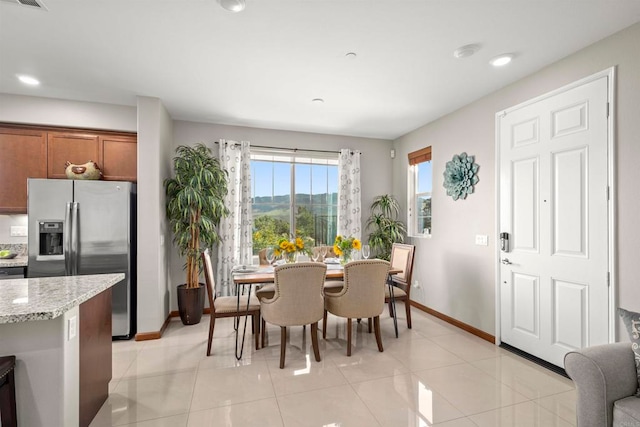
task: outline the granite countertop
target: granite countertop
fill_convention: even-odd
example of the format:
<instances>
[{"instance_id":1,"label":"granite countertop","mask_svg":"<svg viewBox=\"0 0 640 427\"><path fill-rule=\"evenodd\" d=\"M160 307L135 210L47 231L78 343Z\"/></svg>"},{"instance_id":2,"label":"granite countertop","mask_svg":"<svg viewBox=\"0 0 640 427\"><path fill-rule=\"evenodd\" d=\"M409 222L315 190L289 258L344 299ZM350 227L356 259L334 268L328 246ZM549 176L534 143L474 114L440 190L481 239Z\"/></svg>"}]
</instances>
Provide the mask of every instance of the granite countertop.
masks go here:
<instances>
[{"instance_id":1,"label":"granite countertop","mask_svg":"<svg viewBox=\"0 0 640 427\"><path fill-rule=\"evenodd\" d=\"M20 255L12 259L0 259L0 268L13 267L26 267L28 264L28 256L24 255L20 256Z\"/></svg>"},{"instance_id":2,"label":"granite countertop","mask_svg":"<svg viewBox=\"0 0 640 427\"><path fill-rule=\"evenodd\" d=\"M0 281L0 323L15 323L29 321L54 319L74 307L84 302L121 281L125 278L124 273L88 275L5 280Z\"/></svg>"}]
</instances>

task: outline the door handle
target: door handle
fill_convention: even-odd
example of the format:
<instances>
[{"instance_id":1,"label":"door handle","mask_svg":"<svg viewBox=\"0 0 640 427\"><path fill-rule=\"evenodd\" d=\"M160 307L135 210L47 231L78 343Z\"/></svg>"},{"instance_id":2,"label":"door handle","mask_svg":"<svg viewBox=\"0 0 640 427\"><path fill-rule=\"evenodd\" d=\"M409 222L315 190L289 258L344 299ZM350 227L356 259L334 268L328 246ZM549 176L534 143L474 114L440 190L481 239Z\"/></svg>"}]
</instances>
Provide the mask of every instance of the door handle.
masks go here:
<instances>
[{"instance_id":1,"label":"door handle","mask_svg":"<svg viewBox=\"0 0 640 427\"><path fill-rule=\"evenodd\" d=\"M65 275L72 275L71 239L72 228L71 217L71 208L72 203L66 203L65 220L65 224L63 237L65 270Z\"/></svg>"},{"instance_id":2,"label":"door handle","mask_svg":"<svg viewBox=\"0 0 640 427\"><path fill-rule=\"evenodd\" d=\"M78 216L79 202L72 202L72 217L71 221L73 230L71 238L71 252L72 256L71 269L71 275L78 275L78 257L79 229Z\"/></svg>"},{"instance_id":3,"label":"door handle","mask_svg":"<svg viewBox=\"0 0 640 427\"><path fill-rule=\"evenodd\" d=\"M507 258L505 258L501 260L501 263L505 265L510 265L513 263Z\"/></svg>"}]
</instances>

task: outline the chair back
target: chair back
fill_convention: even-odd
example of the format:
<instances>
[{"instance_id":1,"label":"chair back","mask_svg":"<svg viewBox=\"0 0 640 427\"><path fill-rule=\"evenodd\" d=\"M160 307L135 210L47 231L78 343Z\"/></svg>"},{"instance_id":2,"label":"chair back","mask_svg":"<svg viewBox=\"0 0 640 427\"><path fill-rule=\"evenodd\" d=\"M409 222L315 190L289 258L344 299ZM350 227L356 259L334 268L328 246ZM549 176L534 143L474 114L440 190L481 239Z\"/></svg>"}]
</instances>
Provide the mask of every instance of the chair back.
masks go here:
<instances>
[{"instance_id":1,"label":"chair back","mask_svg":"<svg viewBox=\"0 0 640 427\"><path fill-rule=\"evenodd\" d=\"M413 264L415 251L415 245L395 243L392 245L391 258L391 268L396 269L402 269L402 273L399 273L392 276L393 282L397 284L403 285L402 288L408 287L405 291L410 288L411 284Z\"/></svg>"},{"instance_id":2,"label":"chair back","mask_svg":"<svg viewBox=\"0 0 640 427\"><path fill-rule=\"evenodd\" d=\"M267 249L265 248L263 249L261 249L258 253L259 265L270 265L267 259L266 258L266 253Z\"/></svg>"},{"instance_id":3,"label":"chair back","mask_svg":"<svg viewBox=\"0 0 640 427\"><path fill-rule=\"evenodd\" d=\"M283 326L289 326L310 324L322 319L324 310L323 287L326 275L326 265L321 263L303 262L277 266L274 270L275 294L272 300L263 300L269 313L265 313L265 318L272 317L266 321Z\"/></svg>"},{"instance_id":4,"label":"chair back","mask_svg":"<svg viewBox=\"0 0 640 427\"><path fill-rule=\"evenodd\" d=\"M344 270L344 285L342 293L342 300L341 304L349 315L344 317L359 318L366 318L378 316L383 310L385 299L385 289L390 263L384 260L374 259L372 260L363 260L350 262L345 265Z\"/></svg>"},{"instance_id":5,"label":"chair back","mask_svg":"<svg viewBox=\"0 0 640 427\"><path fill-rule=\"evenodd\" d=\"M211 312L212 317L215 313L215 305L214 303L216 295L215 292L215 283L209 249L207 248L202 254L203 267L204 271L205 281L206 286L209 305Z\"/></svg>"}]
</instances>

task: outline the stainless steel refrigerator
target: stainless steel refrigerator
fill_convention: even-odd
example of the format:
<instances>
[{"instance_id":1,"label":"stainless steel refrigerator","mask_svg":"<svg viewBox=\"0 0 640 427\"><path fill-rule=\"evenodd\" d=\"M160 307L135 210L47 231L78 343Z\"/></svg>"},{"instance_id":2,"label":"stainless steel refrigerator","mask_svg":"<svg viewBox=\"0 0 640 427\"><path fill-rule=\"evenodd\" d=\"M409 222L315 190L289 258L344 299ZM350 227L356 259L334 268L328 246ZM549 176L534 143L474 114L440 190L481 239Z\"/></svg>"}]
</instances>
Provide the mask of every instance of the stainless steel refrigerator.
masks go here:
<instances>
[{"instance_id":1,"label":"stainless steel refrigerator","mask_svg":"<svg viewBox=\"0 0 640 427\"><path fill-rule=\"evenodd\" d=\"M128 339L135 334L136 256L136 185L130 182L66 180L62 179L28 179L28 259L27 278L114 273L125 273L125 280L112 287L112 333L114 338Z\"/></svg>"}]
</instances>

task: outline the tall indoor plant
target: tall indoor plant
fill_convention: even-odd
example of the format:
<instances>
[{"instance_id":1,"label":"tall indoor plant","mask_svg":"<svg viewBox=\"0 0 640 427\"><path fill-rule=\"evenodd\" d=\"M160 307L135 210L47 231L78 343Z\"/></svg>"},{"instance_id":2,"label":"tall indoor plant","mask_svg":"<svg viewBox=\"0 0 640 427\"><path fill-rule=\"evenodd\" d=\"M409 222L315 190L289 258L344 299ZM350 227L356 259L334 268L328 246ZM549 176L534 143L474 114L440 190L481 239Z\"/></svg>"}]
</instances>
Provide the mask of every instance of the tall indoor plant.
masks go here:
<instances>
[{"instance_id":1,"label":"tall indoor plant","mask_svg":"<svg viewBox=\"0 0 640 427\"><path fill-rule=\"evenodd\" d=\"M371 215L366 224L367 230L372 229L369 239L369 245L374 249L377 254L378 258L390 260L391 251L393 243L403 243L406 232L405 224L398 220L399 210L399 205L396 199L390 195L382 195L376 197L370 207L371 211Z\"/></svg>"},{"instance_id":2,"label":"tall indoor plant","mask_svg":"<svg viewBox=\"0 0 640 427\"><path fill-rule=\"evenodd\" d=\"M226 170L222 169L217 158L213 157L210 149L201 143L194 146L178 146L173 162L175 176L164 181L166 193L166 213L174 235L173 241L178 248L179 254L185 257L186 283L178 286L178 305L181 318L185 325L199 323L204 305L204 287L199 282L199 274L201 270L201 254L206 248L210 248L220 240L217 228L221 219L229 214L229 210L224 204L224 198L228 190L228 175Z\"/></svg>"}]
</instances>

